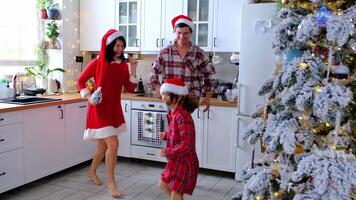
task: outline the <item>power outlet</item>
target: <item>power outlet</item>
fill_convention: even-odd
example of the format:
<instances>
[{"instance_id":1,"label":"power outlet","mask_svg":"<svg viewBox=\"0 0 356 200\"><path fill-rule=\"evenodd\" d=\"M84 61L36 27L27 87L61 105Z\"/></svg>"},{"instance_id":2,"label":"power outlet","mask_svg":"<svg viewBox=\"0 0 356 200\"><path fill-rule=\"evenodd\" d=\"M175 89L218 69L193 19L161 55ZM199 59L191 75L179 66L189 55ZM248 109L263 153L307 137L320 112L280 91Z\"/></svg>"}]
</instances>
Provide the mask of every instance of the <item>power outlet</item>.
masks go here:
<instances>
[{"instance_id":1,"label":"power outlet","mask_svg":"<svg viewBox=\"0 0 356 200\"><path fill-rule=\"evenodd\" d=\"M83 56L75 56L75 62L83 63Z\"/></svg>"}]
</instances>

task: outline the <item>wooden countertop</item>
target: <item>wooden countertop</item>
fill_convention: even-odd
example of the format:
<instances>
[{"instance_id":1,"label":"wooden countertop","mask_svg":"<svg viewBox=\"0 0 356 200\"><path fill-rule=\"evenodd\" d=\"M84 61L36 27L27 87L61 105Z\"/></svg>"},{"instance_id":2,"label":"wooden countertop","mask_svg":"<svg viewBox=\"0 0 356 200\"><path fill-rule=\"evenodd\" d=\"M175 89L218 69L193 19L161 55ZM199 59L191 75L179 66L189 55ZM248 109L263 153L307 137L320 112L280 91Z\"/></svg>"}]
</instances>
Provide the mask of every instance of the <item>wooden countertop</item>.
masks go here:
<instances>
[{"instance_id":1,"label":"wooden countertop","mask_svg":"<svg viewBox=\"0 0 356 200\"><path fill-rule=\"evenodd\" d=\"M24 105L10 104L0 103L0 113L15 111L18 111L28 109L39 108L45 106L61 105L86 101L81 98L79 93L75 93L71 94L55 95L49 96L45 96L43 97L57 98L62 99L59 101L47 102ZM122 99L127 100L132 100L153 101L157 101L159 102L163 100L156 98L152 97L148 97L138 96L137 94L127 93L122 93ZM231 103L231 102L219 100L215 98L211 98L211 105L214 106L232 107L236 108L237 107L237 103L235 102Z\"/></svg>"}]
</instances>

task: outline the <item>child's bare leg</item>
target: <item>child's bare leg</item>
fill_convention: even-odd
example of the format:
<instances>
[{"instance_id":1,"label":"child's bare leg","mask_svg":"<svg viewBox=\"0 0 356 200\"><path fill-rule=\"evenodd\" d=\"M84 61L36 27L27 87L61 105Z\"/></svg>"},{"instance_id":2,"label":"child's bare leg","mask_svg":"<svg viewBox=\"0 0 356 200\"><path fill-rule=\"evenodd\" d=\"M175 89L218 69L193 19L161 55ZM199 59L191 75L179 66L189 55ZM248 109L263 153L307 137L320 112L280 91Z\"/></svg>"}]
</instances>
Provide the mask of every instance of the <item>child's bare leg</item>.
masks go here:
<instances>
[{"instance_id":1,"label":"child's bare leg","mask_svg":"<svg viewBox=\"0 0 356 200\"><path fill-rule=\"evenodd\" d=\"M172 191L171 194L171 200L183 200L183 194L181 193L177 193L179 192Z\"/></svg>"},{"instance_id":2,"label":"child's bare leg","mask_svg":"<svg viewBox=\"0 0 356 200\"><path fill-rule=\"evenodd\" d=\"M103 139L99 139L97 142L97 146L93 156L93 159L89 170L87 174L94 183L94 184L98 185L102 185L103 183L101 179L97 176L96 171L98 166L104 158L106 150L107 150L107 146L104 140Z\"/></svg>"},{"instance_id":3,"label":"child's bare leg","mask_svg":"<svg viewBox=\"0 0 356 200\"><path fill-rule=\"evenodd\" d=\"M108 188L111 195L115 198L121 197L120 196L121 194L118 189L116 183L114 175L115 175L115 169L117 158L118 140L117 136L112 136L104 139L108 147L107 152L106 150L105 161L107 174L108 180Z\"/></svg>"},{"instance_id":4,"label":"child's bare leg","mask_svg":"<svg viewBox=\"0 0 356 200\"><path fill-rule=\"evenodd\" d=\"M161 180L159 184L159 186L161 189L162 190L168 195L171 196L171 192L168 187L167 183L165 183L165 182Z\"/></svg>"}]
</instances>

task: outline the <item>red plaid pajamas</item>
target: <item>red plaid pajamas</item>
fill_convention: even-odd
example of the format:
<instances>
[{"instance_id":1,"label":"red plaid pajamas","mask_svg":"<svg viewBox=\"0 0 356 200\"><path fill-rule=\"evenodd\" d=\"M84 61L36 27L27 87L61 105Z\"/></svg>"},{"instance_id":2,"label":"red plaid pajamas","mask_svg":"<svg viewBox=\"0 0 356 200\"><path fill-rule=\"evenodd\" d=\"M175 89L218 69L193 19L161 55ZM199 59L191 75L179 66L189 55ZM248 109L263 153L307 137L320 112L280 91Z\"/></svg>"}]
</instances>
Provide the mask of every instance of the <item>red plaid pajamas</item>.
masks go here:
<instances>
[{"instance_id":1,"label":"red plaid pajamas","mask_svg":"<svg viewBox=\"0 0 356 200\"><path fill-rule=\"evenodd\" d=\"M154 63L150 71L149 79L150 83L159 84L159 79L158 75L162 74L163 80L169 78L178 77L182 78L190 93L198 97L205 96L206 93L209 92L213 93L213 74L215 74L215 69L213 65L209 64L208 57L202 49L195 45L192 45L187 54L183 57L180 56L178 50L174 45L171 45L161 50Z\"/></svg>"},{"instance_id":2,"label":"red plaid pajamas","mask_svg":"<svg viewBox=\"0 0 356 200\"><path fill-rule=\"evenodd\" d=\"M175 191L179 193L184 193L192 195L194 189L196 185L197 178L199 169L199 163L196 152L195 145L195 129L193 120L190 113L186 111L179 105L174 112L170 112L168 116L169 124L169 130L165 132L165 138L167 139L166 156L168 161L164 170L161 176L161 180L167 183L168 187L171 191Z\"/></svg>"}]
</instances>

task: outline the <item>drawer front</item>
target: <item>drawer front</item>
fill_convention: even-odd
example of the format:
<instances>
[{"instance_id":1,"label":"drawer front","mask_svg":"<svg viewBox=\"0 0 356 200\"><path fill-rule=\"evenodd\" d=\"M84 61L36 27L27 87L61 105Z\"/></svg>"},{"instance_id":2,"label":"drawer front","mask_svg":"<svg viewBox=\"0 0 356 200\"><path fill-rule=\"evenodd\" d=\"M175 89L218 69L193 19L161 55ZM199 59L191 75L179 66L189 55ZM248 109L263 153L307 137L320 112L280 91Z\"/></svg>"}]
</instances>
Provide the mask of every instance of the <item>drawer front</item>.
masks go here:
<instances>
[{"instance_id":1,"label":"drawer front","mask_svg":"<svg viewBox=\"0 0 356 200\"><path fill-rule=\"evenodd\" d=\"M24 175L23 154L23 149L19 149L17 150L11 151L4 153L0 154L0 193L1 193L19 186L24 184Z\"/></svg>"},{"instance_id":2,"label":"drawer front","mask_svg":"<svg viewBox=\"0 0 356 200\"><path fill-rule=\"evenodd\" d=\"M0 129L0 153L1 153L23 147L23 124L21 123L16 123L18 124L13 124L5 126L1 126Z\"/></svg>"},{"instance_id":3,"label":"drawer front","mask_svg":"<svg viewBox=\"0 0 356 200\"><path fill-rule=\"evenodd\" d=\"M160 149L158 148L154 148L141 146L131 145L131 157L136 158L148 160L158 161L163 162L167 162L166 158L160 156Z\"/></svg>"},{"instance_id":4,"label":"drawer front","mask_svg":"<svg viewBox=\"0 0 356 200\"><path fill-rule=\"evenodd\" d=\"M15 112L10 112L4 113L0 113L0 126L11 124L22 122L23 122L23 113L22 111L19 111Z\"/></svg>"}]
</instances>

